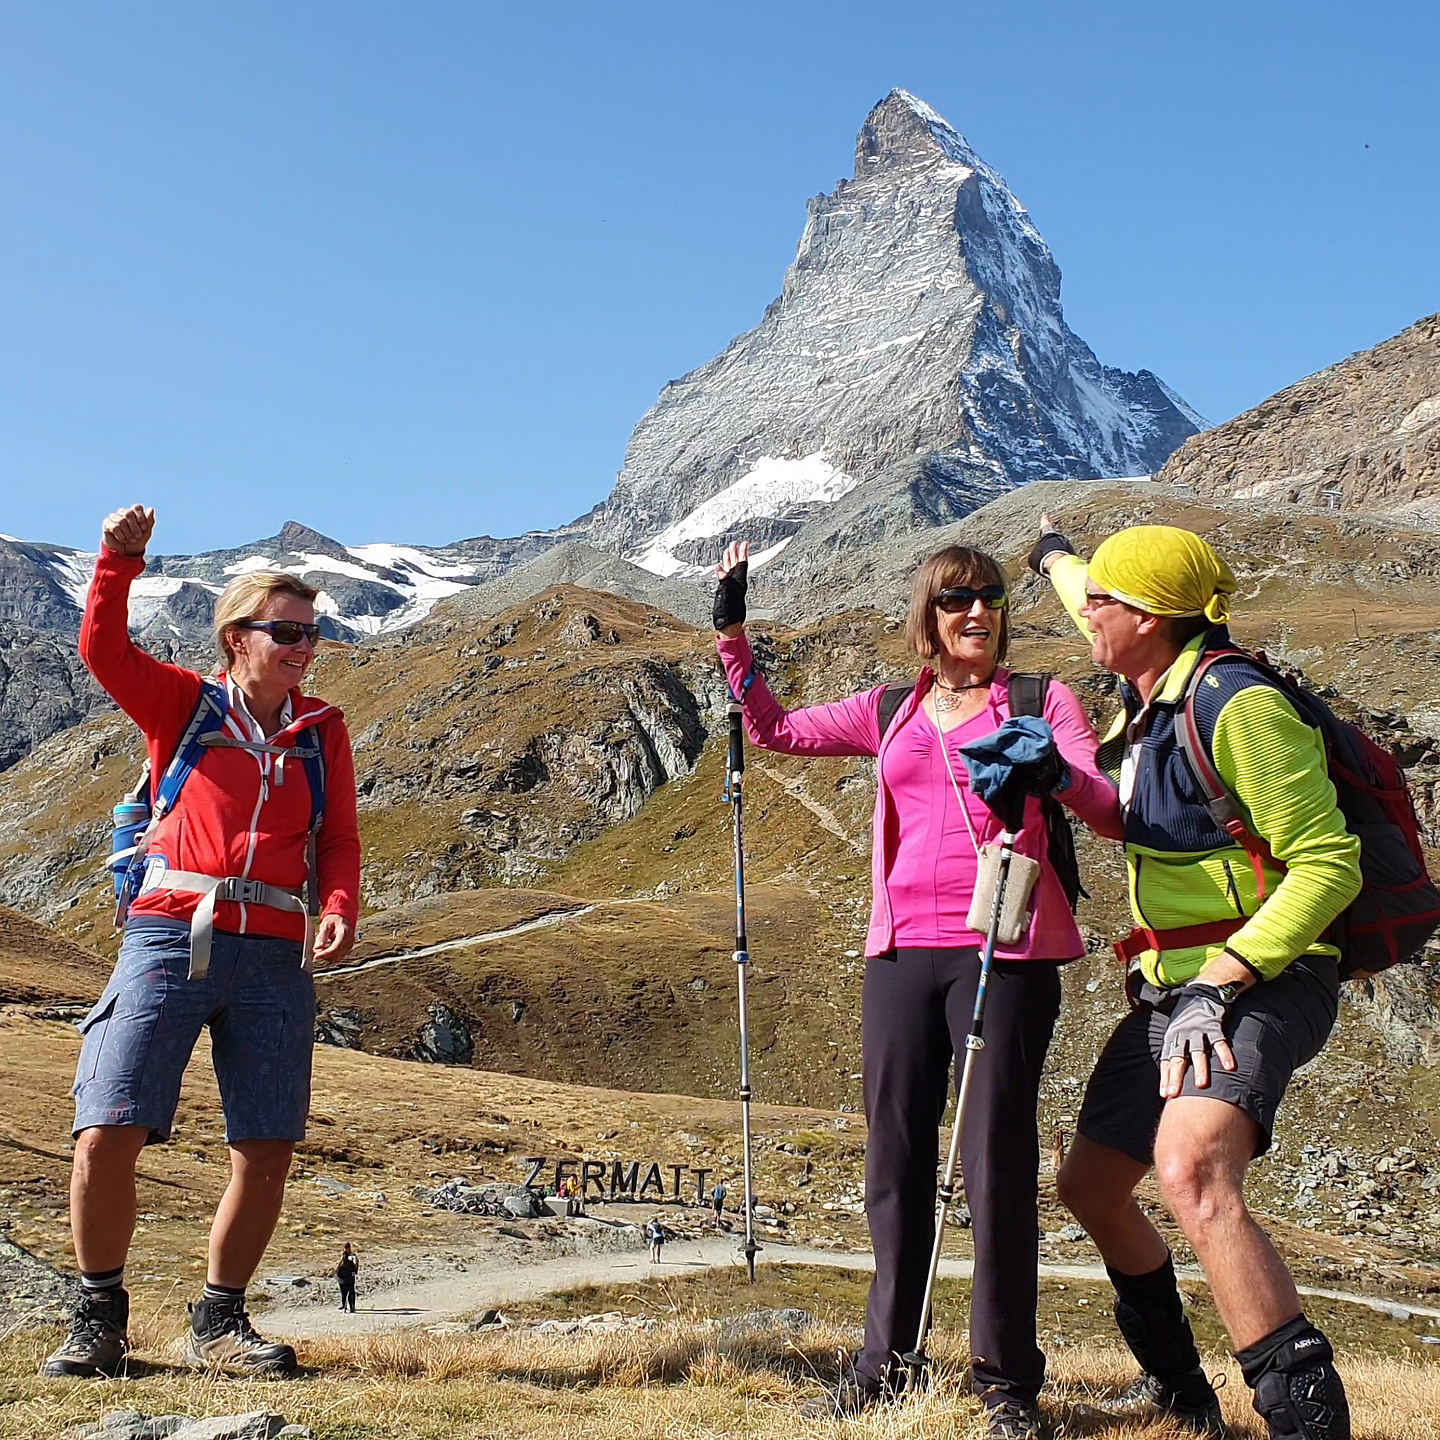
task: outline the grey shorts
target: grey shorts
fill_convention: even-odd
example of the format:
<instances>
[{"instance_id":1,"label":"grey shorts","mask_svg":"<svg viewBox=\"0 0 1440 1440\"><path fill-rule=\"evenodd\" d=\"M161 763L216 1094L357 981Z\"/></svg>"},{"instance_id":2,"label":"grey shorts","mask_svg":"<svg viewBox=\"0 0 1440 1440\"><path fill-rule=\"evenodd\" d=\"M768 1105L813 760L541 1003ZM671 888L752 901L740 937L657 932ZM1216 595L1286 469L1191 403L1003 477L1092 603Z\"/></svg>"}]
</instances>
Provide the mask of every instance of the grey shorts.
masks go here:
<instances>
[{"instance_id":1,"label":"grey shorts","mask_svg":"<svg viewBox=\"0 0 1440 1440\"><path fill-rule=\"evenodd\" d=\"M1255 1156L1263 1154L1270 1146L1276 1113L1293 1072L1318 1054L1334 1026L1338 1003L1338 972L1334 960L1303 955L1273 980L1259 983L1243 993L1230 1007L1224 1024L1238 1067L1228 1073L1212 1060L1208 1088L1196 1088L1193 1069L1187 1067L1181 1095L1208 1097L1232 1104L1251 1117L1259 1128ZM1129 991L1137 1008L1120 1022L1104 1049L1088 1084L1076 1128L1089 1140L1118 1150L1144 1165L1152 1164L1154 1141L1165 1102L1159 1094L1159 1058L1175 999L1173 990L1160 990L1146 983L1132 984Z\"/></svg>"},{"instance_id":2,"label":"grey shorts","mask_svg":"<svg viewBox=\"0 0 1440 1440\"><path fill-rule=\"evenodd\" d=\"M148 1143L169 1140L183 1075L203 1027L210 1028L213 1063L226 1120L226 1142L256 1139L301 1140L308 1112L315 1017L314 980L302 969L300 942L215 932L208 976L189 980L189 932L175 924L127 926L115 968L100 1000L80 1024L83 1039L73 1092L76 1103L74 1135L91 1126L143 1126L151 1132Z\"/></svg>"}]
</instances>

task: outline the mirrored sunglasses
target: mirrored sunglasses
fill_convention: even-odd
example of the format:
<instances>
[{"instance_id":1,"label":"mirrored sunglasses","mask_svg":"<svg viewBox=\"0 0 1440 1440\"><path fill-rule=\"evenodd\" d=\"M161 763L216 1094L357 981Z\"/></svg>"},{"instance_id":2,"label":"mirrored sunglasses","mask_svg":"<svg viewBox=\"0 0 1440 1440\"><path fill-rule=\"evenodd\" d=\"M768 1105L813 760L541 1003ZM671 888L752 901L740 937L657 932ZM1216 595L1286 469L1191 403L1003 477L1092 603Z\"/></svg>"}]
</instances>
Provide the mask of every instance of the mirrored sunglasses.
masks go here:
<instances>
[{"instance_id":1,"label":"mirrored sunglasses","mask_svg":"<svg viewBox=\"0 0 1440 1440\"><path fill-rule=\"evenodd\" d=\"M963 613L970 610L977 599L981 600L987 609L998 610L1005 608L1008 602L1008 596L1005 587L998 585L989 585L978 588L961 586L944 588L936 594L933 602L936 608L946 613Z\"/></svg>"},{"instance_id":2,"label":"mirrored sunglasses","mask_svg":"<svg viewBox=\"0 0 1440 1440\"><path fill-rule=\"evenodd\" d=\"M287 620L261 621L250 620L237 623L239 629L266 631L277 645L291 646L300 643L302 638L308 640L312 646L317 643L321 633L319 623L304 623Z\"/></svg>"}]
</instances>

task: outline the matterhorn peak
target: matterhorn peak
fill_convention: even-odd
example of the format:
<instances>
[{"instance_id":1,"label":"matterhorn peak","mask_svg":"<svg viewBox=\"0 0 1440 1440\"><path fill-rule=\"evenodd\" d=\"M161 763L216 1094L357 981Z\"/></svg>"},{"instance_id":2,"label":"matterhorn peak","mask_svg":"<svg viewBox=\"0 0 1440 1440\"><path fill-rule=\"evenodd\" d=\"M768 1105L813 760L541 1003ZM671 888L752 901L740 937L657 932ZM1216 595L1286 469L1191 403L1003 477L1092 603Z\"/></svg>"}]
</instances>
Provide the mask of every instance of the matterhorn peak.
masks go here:
<instances>
[{"instance_id":1,"label":"matterhorn peak","mask_svg":"<svg viewBox=\"0 0 1440 1440\"><path fill-rule=\"evenodd\" d=\"M943 161L953 162L975 168L979 162L962 135L926 103L903 89L895 88L869 112L857 136L855 155L855 179L862 179L888 166L914 166Z\"/></svg>"},{"instance_id":2,"label":"matterhorn peak","mask_svg":"<svg viewBox=\"0 0 1440 1440\"><path fill-rule=\"evenodd\" d=\"M773 562L796 540L794 551L776 565L782 575L806 548L796 537L813 532L818 549L853 542L857 526L831 516L865 515L860 527L870 538L957 518L1009 488L1037 479L1124 477L1152 473L1202 422L1147 370L1132 374L1104 366L1064 322L1060 271L1039 232L1004 180L941 115L915 96L896 88L868 113L858 134L855 178L810 201L796 257L760 323L706 364L669 385L633 432L616 489L584 523L593 543L663 577L700 574L729 539L749 539L761 564Z\"/></svg>"}]
</instances>

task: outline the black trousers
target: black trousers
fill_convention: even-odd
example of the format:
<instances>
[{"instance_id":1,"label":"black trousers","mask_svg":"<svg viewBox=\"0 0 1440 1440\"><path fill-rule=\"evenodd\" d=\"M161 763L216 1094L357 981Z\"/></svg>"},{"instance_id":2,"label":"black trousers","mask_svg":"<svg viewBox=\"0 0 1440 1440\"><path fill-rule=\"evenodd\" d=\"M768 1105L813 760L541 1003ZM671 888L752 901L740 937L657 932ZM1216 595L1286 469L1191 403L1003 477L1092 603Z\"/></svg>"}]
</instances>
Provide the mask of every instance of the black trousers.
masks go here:
<instances>
[{"instance_id":1,"label":"black trousers","mask_svg":"<svg viewBox=\"0 0 1440 1440\"><path fill-rule=\"evenodd\" d=\"M354 1313L356 1296L356 1282L353 1278L347 1281L343 1279L339 1279L340 1301L340 1307Z\"/></svg>"},{"instance_id":2,"label":"black trousers","mask_svg":"<svg viewBox=\"0 0 1440 1440\"><path fill-rule=\"evenodd\" d=\"M915 1340L934 1235L939 1131L954 1058L964 1056L981 963L974 949L904 949L867 961L862 1006L864 1088L867 1120L866 1207L876 1266L867 1307L864 1347L856 1366L862 1385L879 1385ZM989 978L983 1033L986 1047L977 1054L961 1150L966 1201L972 1215L975 1261L970 1327L973 1387L996 1402L1013 1398L1033 1403L1043 1382L1045 1361L1036 1339L1038 1292L1038 1168L1037 1106L1040 1076L1061 1003L1058 965L1048 961L996 962Z\"/></svg>"}]
</instances>

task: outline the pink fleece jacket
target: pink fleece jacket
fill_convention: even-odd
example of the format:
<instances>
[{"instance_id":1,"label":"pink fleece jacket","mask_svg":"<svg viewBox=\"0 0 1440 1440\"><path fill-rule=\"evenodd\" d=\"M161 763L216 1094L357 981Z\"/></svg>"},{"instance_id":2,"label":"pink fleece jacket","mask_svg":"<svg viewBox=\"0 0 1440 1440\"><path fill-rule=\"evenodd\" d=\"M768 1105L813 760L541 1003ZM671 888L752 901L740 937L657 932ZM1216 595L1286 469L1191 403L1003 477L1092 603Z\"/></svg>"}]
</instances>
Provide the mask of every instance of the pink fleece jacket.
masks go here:
<instances>
[{"instance_id":1,"label":"pink fleece jacket","mask_svg":"<svg viewBox=\"0 0 1440 1440\"><path fill-rule=\"evenodd\" d=\"M885 954L896 946L896 927L888 888L906 815L899 812L885 779L885 750L915 712L935 681L934 671L925 666L881 739L879 732L879 708L884 685L839 701L788 711L774 698L754 664L748 640L744 636L716 639L732 694L742 697L745 730L755 745L781 753L824 756L859 755L877 756L877 788L872 835L872 907L865 951L867 957ZM1079 701L1066 686L1052 681L1047 690L1044 717L1051 726L1057 747L1070 766L1071 784L1058 798L1093 830L1112 839L1122 838L1118 792L1096 763L1097 740ZM1007 960L1077 958L1084 953L1083 943L1056 876L1048 864L1046 835L1040 801L1033 797L1027 800L1018 851L1042 862L1045 872L1035 890L1030 931L1017 947L997 947L997 956ZM996 728L1009 714L1007 686L1009 671L998 668L989 689L988 706ZM1000 822L986 812L976 835L982 844L999 836ZM962 769L955 778L964 787L968 780Z\"/></svg>"}]
</instances>

